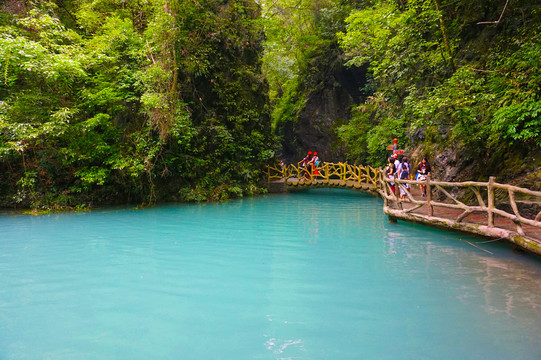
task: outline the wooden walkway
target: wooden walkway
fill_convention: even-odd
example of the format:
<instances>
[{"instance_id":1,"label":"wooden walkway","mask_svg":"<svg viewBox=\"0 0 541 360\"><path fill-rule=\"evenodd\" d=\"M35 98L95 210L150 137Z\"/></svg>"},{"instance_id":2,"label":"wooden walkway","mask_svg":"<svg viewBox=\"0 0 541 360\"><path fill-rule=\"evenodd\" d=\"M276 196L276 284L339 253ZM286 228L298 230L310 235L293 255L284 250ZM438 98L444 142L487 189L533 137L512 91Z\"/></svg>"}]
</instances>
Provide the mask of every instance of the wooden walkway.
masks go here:
<instances>
[{"instance_id":1,"label":"wooden walkway","mask_svg":"<svg viewBox=\"0 0 541 360\"><path fill-rule=\"evenodd\" d=\"M273 167L268 167L267 172L267 179L268 183L283 183L289 187L341 187L353 189L360 189L368 191L377 191L379 183L380 170L369 166L357 165L352 165L345 163L330 163L324 162L315 169L308 171L303 167L292 165L281 167L277 165Z\"/></svg>"},{"instance_id":2,"label":"wooden walkway","mask_svg":"<svg viewBox=\"0 0 541 360\"><path fill-rule=\"evenodd\" d=\"M492 178L487 182L465 182L457 183L432 181L429 176L425 181L403 180L394 180L384 177L382 170L360 165L349 165L345 163L324 163L313 171L309 172L302 168L291 165L281 168L277 166L267 168L268 184L280 185L288 189L296 189L320 187L337 187L377 194L383 198L384 202L383 210L393 222L398 219L428 225L492 239L506 241L535 254L541 255L541 192L498 183ZM407 183L408 187L404 200L400 198L400 187L404 188ZM426 186L426 197L421 196L420 185Z\"/></svg>"}]
</instances>

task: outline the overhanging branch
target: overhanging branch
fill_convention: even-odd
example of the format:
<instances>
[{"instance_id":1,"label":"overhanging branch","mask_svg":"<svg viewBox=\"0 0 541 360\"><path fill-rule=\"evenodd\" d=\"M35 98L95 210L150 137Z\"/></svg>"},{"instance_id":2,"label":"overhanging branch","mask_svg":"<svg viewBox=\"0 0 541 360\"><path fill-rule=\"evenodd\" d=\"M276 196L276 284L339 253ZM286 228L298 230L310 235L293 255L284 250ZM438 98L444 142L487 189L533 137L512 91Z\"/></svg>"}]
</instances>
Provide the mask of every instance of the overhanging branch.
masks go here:
<instances>
[{"instance_id":1,"label":"overhanging branch","mask_svg":"<svg viewBox=\"0 0 541 360\"><path fill-rule=\"evenodd\" d=\"M509 0L507 0L505 5L499 18L497 21L481 22L476 23L479 24L498 24L501 20L508 4L509 2Z\"/></svg>"}]
</instances>

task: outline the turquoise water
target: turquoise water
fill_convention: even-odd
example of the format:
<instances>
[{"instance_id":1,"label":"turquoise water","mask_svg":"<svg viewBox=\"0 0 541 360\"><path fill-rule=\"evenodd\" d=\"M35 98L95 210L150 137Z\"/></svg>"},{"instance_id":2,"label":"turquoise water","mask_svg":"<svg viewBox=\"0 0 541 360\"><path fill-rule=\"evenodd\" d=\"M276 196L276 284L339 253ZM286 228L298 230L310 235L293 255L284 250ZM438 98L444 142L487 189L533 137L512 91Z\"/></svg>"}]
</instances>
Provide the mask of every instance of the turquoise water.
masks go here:
<instances>
[{"instance_id":1,"label":"turquoise water","mask_svg":"<svg viewBox=\"0 0 541 360\"><path fill-rule=\"evenodd\" d=\"M381 200L363 194L341 190L313 190L290 194L205 205L169 205L143 210L115 209L41 216L0 216L0 359L326 359L541 359L541 260L520 254L499 243L479 244L486 252L467 244L483 240L407 223L389 224L382 212Z\"/></svg>"}]
</instances>

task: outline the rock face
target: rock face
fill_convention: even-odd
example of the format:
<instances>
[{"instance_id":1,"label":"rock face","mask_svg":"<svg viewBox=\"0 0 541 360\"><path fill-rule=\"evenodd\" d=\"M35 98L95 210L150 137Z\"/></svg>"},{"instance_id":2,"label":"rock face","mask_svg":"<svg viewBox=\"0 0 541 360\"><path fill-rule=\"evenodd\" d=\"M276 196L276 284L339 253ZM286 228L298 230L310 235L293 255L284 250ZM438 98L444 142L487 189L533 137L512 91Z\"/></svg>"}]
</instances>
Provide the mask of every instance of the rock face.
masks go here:
<instances>
[{"instance_id":1,"label":"rock face","mask_svg":"<svg viewBox=\"0 0 541 360\"><path fill-rule=\"evenodd\" d=\"M278 134L282 139L282 152L281 157L288 163L296 163L304 157L307 151L316 151L322 161L343 161L346 149L337 142L337 131L340 125L347 123L351 117L350 112L351 106L364 102L361 89L366 82L366 68L346 68L341 66L334 71L324 75L318 88L309 94L304 107L299 113L297 122L284 124L279 130Z\"/></svg>"},{"instance_id":2,"label":"rock face","mask_svg":"<svg viewBox=\"0 0 541 360\"><path fill-rule=\"evenodd\" d=\"M420 145L407 152L413 166L416 166L423 156L427 157L432 167L433 178L442 181L467 181L472 180L487 181L490 176L496 176L497 181L531 189L537 191L541 190L541 150L533 149L526 154L510 151L501 151L477 153L473 153L457 146L447 145L444 149L434 145L430 150Z\"/></svg>"},{"instance_id":3,"label":"rock face","mask_svg":"<svg viewBox=\"0 0 541 360\"><path fill-rule=\"evenodd\" d=\"M433 161L433 171L436 176L436 178L442 181L453 181L470 180L472 173L474 173L476 165L474 159L466 154L459 154L454 148L448 148L436 155Z\"/></svg>"},{"instance_id":4,"label":"rock face","mask_svg":"<svg viewBox=\"0 0 541 360\"><path fill-rule=\"evenodd\" d=\"M28 10L28 5L29 5L26 0L7 0L5 1L0 1L0 11L3 12L13 15L20 15L25 14Z\"/></svg>"}]
</instances>

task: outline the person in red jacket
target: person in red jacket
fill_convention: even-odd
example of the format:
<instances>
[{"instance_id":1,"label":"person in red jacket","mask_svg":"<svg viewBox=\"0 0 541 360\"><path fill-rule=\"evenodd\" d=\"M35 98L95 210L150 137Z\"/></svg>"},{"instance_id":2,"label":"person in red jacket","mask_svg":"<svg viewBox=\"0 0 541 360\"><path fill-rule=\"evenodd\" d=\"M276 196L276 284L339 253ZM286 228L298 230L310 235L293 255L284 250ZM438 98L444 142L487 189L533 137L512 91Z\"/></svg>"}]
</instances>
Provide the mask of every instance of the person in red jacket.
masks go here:
<instances>
[{"instance_id":1,"label":"person in red jacket","mask_svg":"<svg viewBox=\"0 0 541 360\"><path fill-rule=\"evenodd\" d=\"M305 178L309 178L310 176L309 170L310 172L309 165L312 158L312 152L310 151L308 151L307 155L298 163L299 167L299 171L302 167L303 168L303 172L302 170L303 175Z\"/></svg>"},{"instance_id":2,"label":"person in red jacket","mask_svg":"<svg viewBox=\"0 0 541 360\"><path fill-rule=\"evenodd\" d=\"M319 173L317 169L317 165L318 166L320 162L317 152L314 152L312 157L310 161L311 165L311 169L313 169L313 175L319 175Z\"/></svg>"}]
</instances>

